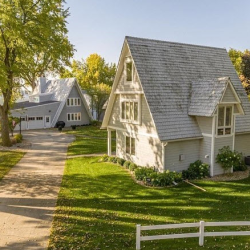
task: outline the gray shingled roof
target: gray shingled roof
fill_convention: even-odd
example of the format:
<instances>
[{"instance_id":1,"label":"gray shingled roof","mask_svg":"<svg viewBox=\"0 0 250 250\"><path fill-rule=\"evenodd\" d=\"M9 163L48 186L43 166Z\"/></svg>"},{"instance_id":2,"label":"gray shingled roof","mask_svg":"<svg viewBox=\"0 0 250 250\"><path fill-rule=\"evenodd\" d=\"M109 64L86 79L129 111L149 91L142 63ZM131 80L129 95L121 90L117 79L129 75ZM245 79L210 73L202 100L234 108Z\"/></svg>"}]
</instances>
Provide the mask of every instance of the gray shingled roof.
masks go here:
<instances>
[{"instance_id":1,"label":"gray shingled roof","mask_svg":"<svg viewBox=\"0 0 250 250\"><path fill-rule=\"evenodd\" d=\"M223 77L229 77L242 102L244 110L246 115L236 118L236 132L250 132L250 103L227 53L226 49L184 44L161 41L145 39L130 37L126 37L144 92L152 114L160 139L163 141L201 136L201 132L198 125L195 116L188 116L188 109L190 100L191 84L204 79L213 79Z\"/></svg>"},{"instance_id":2,"label":"gray shingled roof","mask_svg":"<svg viewBox=\"0 0 250 250\"><path fill-rule=\"evenodd\" d=\"M188 112L189 115L200 116L212 116L226 88L229 78L227 77L223 77L225 78L211 79L205 79L192 82L191 89L191 93L190 104Z\"/></svg>"},{"instance_id":3,"label":"gray shingled roof","mask_svg":"<svg viewBox=\"0 0 250 250\"><path fill-rule=\"evenodd\" d=\"M21 102L15 103L12 109L14 110L16 109L20 109L34 107L43 105L47 104L58 103L57 101L48 101L37 103L26 101L25 102Z\"/></svg>"},{"instance_id":4,"label":"gray shingled roof","mask_svg":"<svg viewBox=\"0 0 250 250\"><path fill-rule=\"evenodd\" d=\"M53 80L49 80L46 84L46 85L42 91L42 93L53 93L51 99L51 100L58 101L62 101L66 99L72 87L72 86L76 80L75 78L64 78L66 79Z\"/></svg>"}]
</instances>

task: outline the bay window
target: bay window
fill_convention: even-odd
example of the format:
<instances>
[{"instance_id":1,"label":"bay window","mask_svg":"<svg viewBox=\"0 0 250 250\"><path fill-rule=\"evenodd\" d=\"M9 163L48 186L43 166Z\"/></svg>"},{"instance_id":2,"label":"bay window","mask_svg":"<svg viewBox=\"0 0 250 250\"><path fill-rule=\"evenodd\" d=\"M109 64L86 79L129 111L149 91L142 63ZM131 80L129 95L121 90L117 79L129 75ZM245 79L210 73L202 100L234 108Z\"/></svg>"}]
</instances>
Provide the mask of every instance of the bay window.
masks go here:
<instances>
[{"instance_id":1,"label":"bay window","mask_svg":"<svg viewBox=\"0 0 250 250\"><path fill-rule=\"evenodd\" d=\"M217 128L217 135L220 136L226 135L230 135L232 134L233 124L232 106L219 106L218 111Z\"/></svg>"}]
</instances>

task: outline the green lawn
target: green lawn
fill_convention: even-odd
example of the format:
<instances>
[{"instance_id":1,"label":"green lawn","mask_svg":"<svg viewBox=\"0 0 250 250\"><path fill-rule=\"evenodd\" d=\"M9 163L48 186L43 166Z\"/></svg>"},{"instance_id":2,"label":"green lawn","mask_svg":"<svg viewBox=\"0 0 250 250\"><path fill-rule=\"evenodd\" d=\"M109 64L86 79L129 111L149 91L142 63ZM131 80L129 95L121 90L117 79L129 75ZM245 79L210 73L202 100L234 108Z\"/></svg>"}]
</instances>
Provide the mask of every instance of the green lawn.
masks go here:
<instances>
[{"instance_id":1,"label":"green lawn","mask_svg":"<svg viewBox=\"0 0 250 250\"><path fill-rule=\"evenodd\" d=\"M197 222L201 220L212 221L249 220L250 214L250 178L241 181L227 182L195 182L208 191L203 192L187 184L182 184L176 187L160 189L143 187L135 183L128 172L121 167L110 163L98 163L96 158L76 158L67 161L65 172L59 197L57 210L54 219L49 249L83 249L100 250L107 249L116 250L131 249L135 250L135 230L136 224L148 225L172 223ZM160 240L142 243L142 249L157 250L177 250L211 249L215 250L224 249L250 249L250 239L247 235L243 237L213 237L205 238L205 246L201 248L198 244L198 238L191 239ZM194 232L194 229L183 229L169 232ZM227 230L230 228L220 228L220 230ZM241 229L250 229L245 226Z\"/></svg>"},{"instance_id":2,"label":"green lawn","mask_svg":"<svg viewBox=\"0 0 250 250\"><path fill-rule=\"evenodd\" d=\"M100 130L100 128L95 126L86 126L82 127L79 127L78 126L76 130L71 130L67 131L68 134L72 134L76 136L76 140L69 146L68 151L68 155L78 155L85 154L104 153L102 154L107 153L107 130ZM112 140L112 151L115 151L115 140ZM115 133L112 133L112 138L115 138Z\"/></svg>"},{"instance_id":3,"label":"green lawn","mask_svg":"<svg viewBox=\"0 0 250 250\"><path fill-rule=\"evenodd\" d=\"M13 166L16 165L23 156L24 154L23 152L5 151L0 151L0 181L4 176L4 175L8 173Z\"/></svg>"}]
</instances>

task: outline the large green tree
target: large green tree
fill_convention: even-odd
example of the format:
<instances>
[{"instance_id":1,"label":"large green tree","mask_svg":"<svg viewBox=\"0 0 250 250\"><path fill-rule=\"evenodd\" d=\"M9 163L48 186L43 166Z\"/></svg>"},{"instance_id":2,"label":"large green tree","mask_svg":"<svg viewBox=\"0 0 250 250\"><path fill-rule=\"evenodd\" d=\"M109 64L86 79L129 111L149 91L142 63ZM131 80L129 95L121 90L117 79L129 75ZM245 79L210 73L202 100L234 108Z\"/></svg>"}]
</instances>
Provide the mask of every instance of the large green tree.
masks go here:
<instances>
[{"instance_id":1,"label":"large green tree","mask_svg":"<svg viewBox=\"0 0 250 250\"><path fill-rule=\"evenodd\" d=\"M101 55L96 54L92 54L85 60L77 61L75 60L73 61L70 69L64 69L61 73L61 77L76 77L81 87L91 96L93 105L92 106L92 111L94 107L97 112L97 119L99 120L102 110L103 105L107 100L110 93L111 89L114 79L116 71L116 65L112 63L110 64L106 63L105 59L100 56Z\"/></svg>"},{"instance_id":2,"label":"large green tree","mask_svg":"<svg viewBox=\"0 0 250 250\"><path fill-rule=\"evenodd\" d=\"M250 51L248 50L243 51L237 50L231 48L228 53L231 60L238 74L243 86L245 89L248 95L250 95Z\"/></svg>"},{"instance_id":3,"label":"large green tree","mask_svg":"<svg viewBox=\"0 0 250 250\"><path fill-rule=\"evenodd\" d=\"M8 115L13 94L13 90L20 88L20 79L23 79L34 88L35 78L48 70L54 70L59 68L63 65L68 62L73 53L73 47L68 40L67 36L66 19L69 14L68 10L63 8L64 0L0 0L0 93L3 97L4 101L0 108L2 140L4 146L10 146L11 144L9 136Z\"/></svg>"}]
</instances>

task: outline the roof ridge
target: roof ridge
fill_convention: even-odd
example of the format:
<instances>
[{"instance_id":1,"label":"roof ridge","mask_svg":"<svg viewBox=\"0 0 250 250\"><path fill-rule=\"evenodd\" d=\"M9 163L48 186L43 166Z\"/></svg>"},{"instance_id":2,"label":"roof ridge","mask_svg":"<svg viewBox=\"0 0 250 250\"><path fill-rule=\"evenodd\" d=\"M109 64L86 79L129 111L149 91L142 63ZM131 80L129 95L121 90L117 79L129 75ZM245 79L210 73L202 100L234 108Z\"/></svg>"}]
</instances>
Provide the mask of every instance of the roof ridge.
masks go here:
<instances>
[{"instance_id":1,"label":"roof ridge","mask_svg":"<svg viewBox=\"0 0 250 250\"><path fill-rule=\"evenodd\" d=\"M178 42L174 42L162 40L154 39L144 38L129 36L125 36L125 38L126 40L132 38L132 39L148 41L157 42L172 44L183 45L191 46L194 47L209 48L221 50L226 50L226 48L214 47L215 46L200 45L184 43Z\"/></svg>"}]
</instances>

